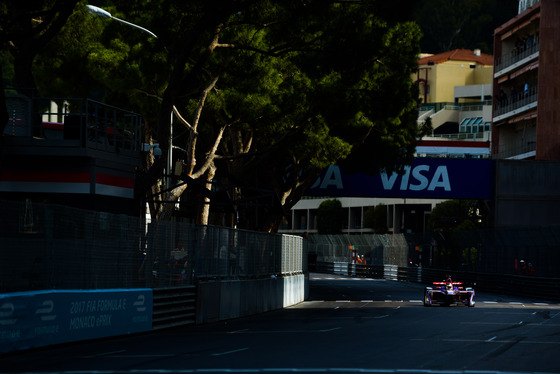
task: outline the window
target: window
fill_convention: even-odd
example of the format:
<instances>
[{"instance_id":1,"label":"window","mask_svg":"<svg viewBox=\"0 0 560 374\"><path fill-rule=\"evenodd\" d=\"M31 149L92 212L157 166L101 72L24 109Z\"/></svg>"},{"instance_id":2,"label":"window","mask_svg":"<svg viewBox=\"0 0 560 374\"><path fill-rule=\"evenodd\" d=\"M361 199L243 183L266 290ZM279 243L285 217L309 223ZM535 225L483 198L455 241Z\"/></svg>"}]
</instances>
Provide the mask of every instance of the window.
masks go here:
<instances>
[{"instance_id":1,"label":"window","mask_svg":"<svg viewBox=\"0 0 560 374\"><path fill-rule=\"evenodd\" d=\"M459 133L478 133L482 132L486 130L489 131L490 127L489 122L483 122L483 117L469 117L462 120L459 127Z\"/></svg>"}]
</instances>

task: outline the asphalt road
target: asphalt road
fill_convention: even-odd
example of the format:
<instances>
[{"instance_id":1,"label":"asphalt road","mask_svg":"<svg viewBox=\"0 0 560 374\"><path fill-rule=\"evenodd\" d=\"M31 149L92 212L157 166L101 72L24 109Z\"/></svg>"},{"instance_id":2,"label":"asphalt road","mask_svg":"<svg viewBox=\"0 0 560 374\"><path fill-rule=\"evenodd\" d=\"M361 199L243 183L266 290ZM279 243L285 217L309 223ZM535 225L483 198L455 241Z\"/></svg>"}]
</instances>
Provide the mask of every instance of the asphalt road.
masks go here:
<instances>
[{"instance_id":1,"label":"asphalt road","mask_svg":"<svg viewBox=\"0 0 560 374\"><path fill-rule=\"evenodd\" d=\"M255 316L199 326L192 326L144 334L71 344L0 356L0 372L83 373L205 373L229 372L240 373L315 373L330 372L345 373L524 373L535 372L560 373L560 304L482 293L476 293L476 306L422 307L423 285L391 281L318 274L311 274L310 299L296 306Z\"/></svg>"}]
</instances>

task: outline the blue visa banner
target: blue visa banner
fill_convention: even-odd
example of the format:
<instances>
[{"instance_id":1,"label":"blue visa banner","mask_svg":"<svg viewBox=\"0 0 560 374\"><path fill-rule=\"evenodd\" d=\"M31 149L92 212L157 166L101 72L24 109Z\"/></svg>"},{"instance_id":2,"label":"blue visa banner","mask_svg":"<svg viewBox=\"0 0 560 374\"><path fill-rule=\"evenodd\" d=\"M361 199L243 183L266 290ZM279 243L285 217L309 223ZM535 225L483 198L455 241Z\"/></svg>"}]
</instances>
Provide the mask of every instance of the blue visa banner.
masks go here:
<instances>
[{"instance_id":1,"label":"blue visa banner","mask_svg":"<svg viewBox=\"0 0 560 374\"><path fill-rule=\"evenodd\" d=\"M452 199L493 199L493 164L491 159L414 158L412 165L406 167L404 173L400 174L395 173L391 174L384 173L373 175L363 173L347 174L336 165L332 165L323 172L321 176L305 194L307 196L352 197L388 197Z\"/></svg>"},{"instance_id":2,"label":"blue visa banner","mask_svg":"<svg viewBox=\"0 0 560 374\"><path fill-rule=\"evenodd\" d=\"M151 289L109 289L105 290L51 290L31 292L20 292L0 295L0 353L27 349L61 343L148 331L152 330L153 295Z\"/></svg>"}]
</instances>

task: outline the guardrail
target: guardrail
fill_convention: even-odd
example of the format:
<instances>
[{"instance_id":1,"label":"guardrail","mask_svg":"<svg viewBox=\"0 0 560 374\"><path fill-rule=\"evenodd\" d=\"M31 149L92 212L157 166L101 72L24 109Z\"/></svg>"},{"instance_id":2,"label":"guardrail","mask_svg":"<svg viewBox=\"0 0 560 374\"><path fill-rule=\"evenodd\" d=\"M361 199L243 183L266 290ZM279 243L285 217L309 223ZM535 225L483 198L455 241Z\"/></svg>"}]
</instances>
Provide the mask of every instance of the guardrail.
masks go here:
<instances>
[{"instance_id":1,"label":"guardrail","mask_svg":"<svg viewBox=\"0 0 560 374\"><path fill-rule=\"evenodd\" d=\"M518 296L553 301L560 301L560 278L547 278L531 276L511 275L457 271L417 267L399 267L395 265L372 265L317 262L315 271L322 273L335 274L393 280L417 283L429 284L435 281L440 281L451 275L455 279L460 281L467 285L472 286L477 290L499 294Z\"/></svg>"},{"instance_id":2,"label":"guardrail","mask_svg":"<svg viewBox=\"0 0 560 374\"><path fill-rule=\"evenodd\" d=\"M195 285L191 286L153 289L153 303L152 326L152 330L195 324L196 322L196 295L197 289Z\"/></svg>"}]
</instances>

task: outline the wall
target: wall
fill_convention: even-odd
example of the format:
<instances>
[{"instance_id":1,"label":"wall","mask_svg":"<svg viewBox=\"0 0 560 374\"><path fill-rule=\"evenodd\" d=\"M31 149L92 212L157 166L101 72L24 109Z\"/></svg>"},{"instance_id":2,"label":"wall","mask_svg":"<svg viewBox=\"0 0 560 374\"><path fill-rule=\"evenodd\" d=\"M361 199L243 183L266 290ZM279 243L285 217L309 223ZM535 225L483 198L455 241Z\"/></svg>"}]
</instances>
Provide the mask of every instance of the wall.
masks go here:
<instances>
[{"instance_id":1,"label":"wall","mask_svg":"<svg viewBox=\"0 0 560 374\"><path fill-rule=\"evenodd\" d=\"M560 125L560 74L558 74L558 67L560 63L560 54L558 50L560 43L560 25L558 21L560 18L560 0L541 1L540 42L539 55L537 127L537 139L536 160L560 160Z\"/></svg>"},{"instance_id":2,"label":"wall","mask_svg":"<svg viewBox=\"0 0 560 374\"><path fill-rule=\"evenodd\" d=\"M462 86L480 84L485 84L491 81L491 77L492 67L481 67L473 62L465 61L453 61L435 65L435 71L431 71L429 100L432 102L454 102L454 88L457 86ZM470 64L475 64L477 68L471 68Z\"/></svg>"},{"instance_id":3,"label":"wall","mask_svg":"<svg viewBox=\"0 0 560 374\"><path fill-rule=\"evenodd\" d=\"M432 128L435 129L447 122L459 122L459 116L460 112L458 110L448 109L445 108L430 116L432 123Z\"/></svg>"},{"instance_id":4,"label":"wall","mask_svg":"<svg viewBox=\"0 0 560 374\"><path fill-rule=\"evenodd\" d=\"M495 222L495 227L521 226L530 227L560 224L560 162L548 161L508 160L496 160Z\"/></svg>"},{"instance_id":5,"label":"wall","mask_svg":"<svg viewBox=\"0 0 560 374\"><path fill-rule=\"evenodd\" d=\"M0 294L0 354L64 343L151 331L152 327L153 294L151 289L112 289L110 290L60 290L34 291L5 294ZM308 294L308 279L305 274L252 280L232 280L203 282L198 285L197 306L196 316L198 324L207 323L253 315L291 306L304 301Z\"/></svg>"},{"instance_id":6,"label":"wall","mask_svg":"<svg viewBox=\"0 0 560 374\"><path fill-rule=\"evenodd\" d=\"M149 331L152 329L152 302L153 298L151 289L114 289L110 290L56 290L21 292L0 295L0 353L41 347L49 345Z\"/></svg>"},{"instance_id":7,"label":"wall","mask_svg":"<svg viewBox=\"0 0 560 374\"><path fill-rule=\"evenodd\" d=\"M302 274L282 277L272 277L267 279L245 280L232 280L201 282L198 286L197 317L197 324L201 324L242 317L266 312L294 305L305 300L308 290L308 279Z\"/></svg>"}]
</instances>

